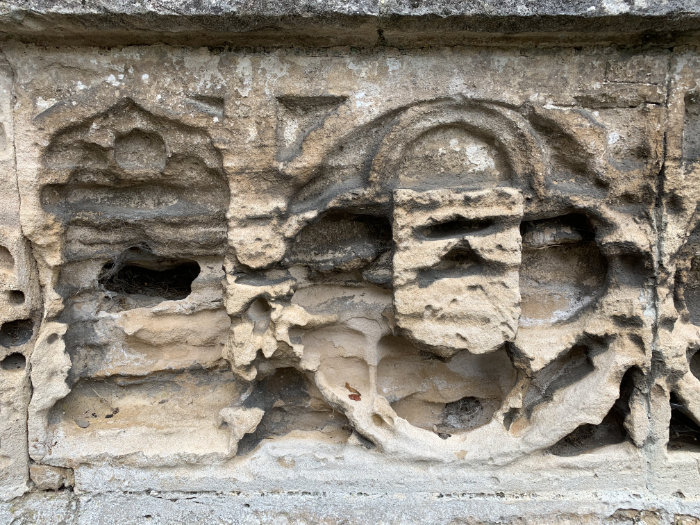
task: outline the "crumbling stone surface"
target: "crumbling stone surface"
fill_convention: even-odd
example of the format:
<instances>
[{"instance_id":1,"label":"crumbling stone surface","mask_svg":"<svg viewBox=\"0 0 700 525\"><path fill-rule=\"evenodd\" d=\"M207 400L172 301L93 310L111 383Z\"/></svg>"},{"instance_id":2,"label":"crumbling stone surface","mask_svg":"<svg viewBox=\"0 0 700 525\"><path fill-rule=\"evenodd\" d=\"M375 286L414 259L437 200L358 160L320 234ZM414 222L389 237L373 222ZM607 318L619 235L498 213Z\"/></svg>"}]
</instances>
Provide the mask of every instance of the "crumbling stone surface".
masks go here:
<instances>
[{"instance_id":1,"label":"crumbling stone surface","mask_svg":"<svg viewBox=\"0 0 700 525\"><path fill-rule=\"evenodd\" d=\"M396 24L395 40L344 48L346 34L324 46L302 45L285 28L270 47L200 47L193 28L191 46L140 42L149 29L128 17L147 17L157 27L163 6L106 7L100 23L111 24L123 14L123 32L84 28L102 3L45 6L39 1L0 6L0 185L0 486L0 521L41 522L51 512L96 524L102 508L129 507L128 519L180 520L190 512L168 506L193 492L215 509L198 520L238 520L251 503L260 522L280 520L265 495L290 498L288 520L336 521L353 507L367 507L349 520L493 523L520 519L522 523L693 523L700 511L700 55L693 27L697 5L630 6L608 2L564 9L529 7L517 16L580 17L583 36L564 31L548 45L520 32L503 45L420 46L424 38ZM408 15L404 7L357 4L310 6L307 30L331 15L376 23ZM618 45L588 42L584 23L600 8L623 21ZM505 21L516 7L506 3L492 11L450 4L441 15ZM680 33L635 40L632 25L654 16ZM58 46L45 46L31 19L57 20ZM454 27L429 17L441 7L427 2L413 13L455 36ZM197 15L199 7L188 4L160 29ZM294 16L281 3L255 15ZM247 20L231 6L218 15L211 5L209 15ZM335 506L331 511L304 499L310 494ZM472 498L491 510L480 518ZM260 28L251 31L251 46L260 44ZM389 506L369 499L384 494Z\"/></svg>"}]
</instances>

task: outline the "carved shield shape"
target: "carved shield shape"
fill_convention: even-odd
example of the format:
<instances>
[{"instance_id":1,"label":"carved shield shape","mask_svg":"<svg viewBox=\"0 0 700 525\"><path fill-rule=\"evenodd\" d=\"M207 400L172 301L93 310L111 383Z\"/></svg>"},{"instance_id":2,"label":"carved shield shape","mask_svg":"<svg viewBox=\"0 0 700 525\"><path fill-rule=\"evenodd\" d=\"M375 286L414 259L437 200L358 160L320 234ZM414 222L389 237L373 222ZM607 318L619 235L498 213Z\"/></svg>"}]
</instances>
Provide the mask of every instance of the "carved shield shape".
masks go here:
<instances>
[{"instance_id":1,"label":"carved shield shape","mask_svg":"<svg viewBox=\"0 0 700 525\"><path fill-rule=\"evenodd\" d=\"M523 198L519 191L505 187L491 190L467 191L441 189L423 192L402 189L395 192L394 237L396 249L393 261L396 319L397 325L418 341L435 349L438 354L449 356L464 349L477 354L495 351L506 341L512 341L516 334L520 312L519 269L521 258L521 239L519 228L523 212Z\"/></svg>"}]
</instances>

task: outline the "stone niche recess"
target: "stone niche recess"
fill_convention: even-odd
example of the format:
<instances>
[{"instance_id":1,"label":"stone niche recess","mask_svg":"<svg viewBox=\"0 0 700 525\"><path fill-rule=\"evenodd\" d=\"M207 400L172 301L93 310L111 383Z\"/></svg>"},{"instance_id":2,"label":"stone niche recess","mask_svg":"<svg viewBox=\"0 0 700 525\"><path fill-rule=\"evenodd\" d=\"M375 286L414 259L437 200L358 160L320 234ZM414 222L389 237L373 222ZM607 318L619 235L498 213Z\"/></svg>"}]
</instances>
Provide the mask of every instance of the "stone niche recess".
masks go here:
<instances>
[{"instance_id":1,"label":"stone niche recess","mask_svg":"<svg viewBox=\"0 0 700 525\"><path fill-rule=\"evenodd\" d=\"M355 47L299 45L204 47L139 43L108 48L79 41L51 47L11 38L0 44L0 187L0 496L4 501L31 493L328 491L398 494L583 494L641 498L612 509L673 508L678 516L700 514L700 57L694 45L563 43L541 47L524 40L502 46L386 44Z\"/></svg>"}]
</instances>

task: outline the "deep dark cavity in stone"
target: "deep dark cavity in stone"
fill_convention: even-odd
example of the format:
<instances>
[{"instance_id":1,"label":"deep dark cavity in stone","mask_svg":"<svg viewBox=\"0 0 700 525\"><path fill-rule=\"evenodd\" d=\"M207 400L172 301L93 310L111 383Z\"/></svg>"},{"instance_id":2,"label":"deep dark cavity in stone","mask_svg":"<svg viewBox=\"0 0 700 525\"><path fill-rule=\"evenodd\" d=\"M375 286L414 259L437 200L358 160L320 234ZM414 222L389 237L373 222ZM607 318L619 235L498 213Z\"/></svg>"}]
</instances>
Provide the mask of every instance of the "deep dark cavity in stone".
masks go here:
<instances>
[{"instance_id":1,"label":"deep dark cavity in stone","mask_svg":"<svg viewBox=\"0 0 700 525\"><path fill-rule=\"evenodd\" d=\"M26 359L24 355L20 353L12 353L4 358L0 363L0 368L3 370L13 371L14 370L23 370L26 366Z\"/></svg>"},{"instance_id":2,"label":"deep dark cavity in stone","mask_svg":"<svg viewBox=\"0 0 700 525\"><path fill-rule=\"evenodd\" d=\"M99 277L99 282L106 290L123 295L142 295L161 298L165 300L178 300L186 298L191 292L192 283L200 273L200 266L196 261L165 258L161 258L140 250L128 250L122 259L105 264Z\"/></svg>"},{"instance_id":3,"label":"deep dark cavity in stone","mask_svg":"<svg viewBox=\"0 0 700 525\"><path fill-rule=\"evenodd\" d=\"M20 319L3 323L0 329L0 345L7 347L22 345L30 340L33 334L33 329L34 321L31 319Z\"/></svg>"},{"instance_id":4,"label":"deep dark cavity in stone","mask_svg":"<svg viewBox=\"0 0 700 525\"><path fill-rule=\"evenodd\" d=\"M685 450L700 451L700 426L696 420L691 416L684 404L675 393L671 393L670 399L671 409L671 418L669 426L669 439L668 446L669 450Z\"/></svg>"}]
</instances>

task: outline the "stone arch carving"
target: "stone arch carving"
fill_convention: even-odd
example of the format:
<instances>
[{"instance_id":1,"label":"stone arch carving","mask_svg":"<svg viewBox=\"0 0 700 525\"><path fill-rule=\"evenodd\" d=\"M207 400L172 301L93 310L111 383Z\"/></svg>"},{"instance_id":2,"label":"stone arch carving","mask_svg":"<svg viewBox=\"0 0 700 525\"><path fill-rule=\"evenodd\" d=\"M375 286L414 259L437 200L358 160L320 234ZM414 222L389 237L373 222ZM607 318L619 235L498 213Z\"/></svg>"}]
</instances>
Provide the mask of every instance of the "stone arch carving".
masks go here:
<instances>
[{"instance_id":1,"label":"stone arch carving","mask_svg":"<svg viewBox=\"0 0 700 525\"><path fill-rule=\"evenodd\" d=\"M131 243L143 242L149 238L162 249L176 255L182 248L191 253L199 245L204 252L223 253L226 229L225 215L229 198L228 184L223 173L220 153L215 149L206 133L173 120L151 114L129 99L124 99L107 110L77 124L71 125L57 132L46 149L43 159L43 165L49 179L56 181L41 188L41 202L44 209L66 224L66 257L80 257L80 236L90 229L101 239L106 252L111 244L125 248ZM95 249L94 240L90 244L89 253L94 257ZM191 233L183 235L188 228Z\"/></svg>"},{"instance_id":2,"label":"stone arch carving","mask_svg":"<svg viewBox=\"0 0 700 525\"><path fill-rule=\"evenodd\" d=\"M259 270L241 268L230 289L249 300L237 299L227 357L242 376L253 378L261 367L292 366L302 371L330 406L343 413L355 430L384 451L411 458L500 463L552 446L582 426L600 424L621 396L621 382L631 368L645 369L648 341L639 335L649 323L638 303L639 294L646 292L643 278L626 280L629 254L645 251L644 241L622 244L618 236L626 216L598 202L605 185L600 182L601 164L588 155L584 144L564 170L557 154L573 136L552 117L544 117L541 109L511 107L486 101L439 99L391 111L336 142L311 177L303 177L290 200L279 240L288 243L287 255ZM504 167L487 190L470 185L469 177L449 179L448 189L434 189L429 183L401 178L410 149L435 130L459 130L491 147ZM555 261L554 270L583 283L537 322L537 331L520 322L522 247ZM412 362L421 357L436 375L450 393L434 393L391 378L402 358ZM269 306L265 331L244 312L261 296ZM500 384L498 392L477 392L463 386L479 374L492 378L483 384ZM497 378L489 376L488 359L512 363ZM548 421L566 414L569 425L550 431ZM560 244L579 259L556 262ZM575 176L586 184L555 186L560 178ZM287 276L265 286L268 272L286 272ZM601 320L618 315L621 322L613 332ZM463 371L448 379L438 363ZM615 424L621 427L634 409L625 401L626 411ZM593 272L577 274L577 265L593 263ZM374 242L388 235L393 243ZM530 273L528 279L537 284L539 277ZM472 409L476 417L463 415Z\"/></svg>"},{"instance_id":3,"label":"stone arch carving","mask_svg":"<svg viewBox=\"0 0 700 525\"><path fill-rule=\"evenodd\" d=\"M373 160L370 181L380 184L390 183L396 179L402 162L416 142L428 132L444 127L451 127L464 130L480 137L493 145L497 155L501 156L506 171L503 175L503 179L517 185L523 181L535 191L542 192L542 181L546 171L542 146L538 144L533 130L522 117L513 111L486 102L472 101L454 102L435 104L415 105L401 114L390 132L386 134ZM459 181L445 181L448 186L475 186L467 177ZM406 187L399 182L399 187Z\"/></svg>"}]
</instances>

